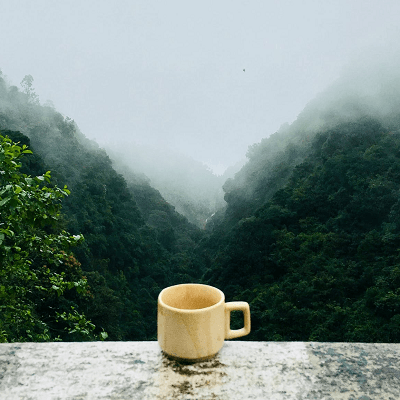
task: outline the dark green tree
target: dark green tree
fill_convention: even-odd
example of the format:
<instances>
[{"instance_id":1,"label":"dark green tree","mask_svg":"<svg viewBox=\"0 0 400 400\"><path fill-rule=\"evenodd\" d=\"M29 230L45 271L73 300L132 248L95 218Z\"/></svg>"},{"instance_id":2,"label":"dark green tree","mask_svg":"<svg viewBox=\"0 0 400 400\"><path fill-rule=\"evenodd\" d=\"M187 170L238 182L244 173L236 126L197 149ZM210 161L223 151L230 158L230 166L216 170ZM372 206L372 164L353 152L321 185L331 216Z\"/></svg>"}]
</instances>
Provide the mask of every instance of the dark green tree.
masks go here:
<instances>
[{"instance_id":1,"label":"dark green tree","mask_svg":"<svg viewBox=\"0 0 400 400\"><path fill-rule=\"evenodd\" d=\"M89 295L87 281L69 248L83 241L82 235L71 235L59 227L61 205L59 201L70 193L66 186L62 189L50 185L50 172L34 177L19 172L22 157L33 152L24 145L20 146L7 137L0 136L0 341L43 341L67 339L79 340L86 339L93 339L94 326L77 308L78 299Z\"/></svg>"}]
</instances>

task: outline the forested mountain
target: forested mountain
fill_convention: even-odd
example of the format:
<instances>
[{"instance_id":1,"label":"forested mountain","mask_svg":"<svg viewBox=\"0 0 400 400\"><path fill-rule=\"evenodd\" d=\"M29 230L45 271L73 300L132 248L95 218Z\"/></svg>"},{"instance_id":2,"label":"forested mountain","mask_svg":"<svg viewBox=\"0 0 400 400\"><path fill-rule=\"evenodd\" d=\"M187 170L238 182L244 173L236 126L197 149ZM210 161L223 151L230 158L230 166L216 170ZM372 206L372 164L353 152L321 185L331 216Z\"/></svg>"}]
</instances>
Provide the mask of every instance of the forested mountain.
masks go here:
<instances>
[{"instance_id":1,"label":"forested mountain","mask_svg":"<svg viewBox=\"0 0 400 400\"><path fill-rule=\"evenodd\" d=\"M33 89L32 78L28 76L23 80L24 92L13 86L9 87L0 76L0 133L7 135L13 140L29 146L34 155L26 154L23 161L22 173L33 176L43 174L48 170L52 171L51 183L62 187L66 184L72 193L62 201L63 223L66 230L72 235L83 235L85 240L73 250L88 281L93 299L80 304L80 308L96 326L99 333L103 328L112 340L143 340L153 338L156 333L156 303L158 292L164 287L174 283L198 279L202 272L201 266L191 263L191 270L188 261L195 243L201 239L203 233L175 211L173 207L165 201L159 193L142 180L133 176L128 185L124 178L114 170L107 154L94 143L87 140L72 120L65 118L51 107L41 106Z\"/></svg>"},{"instance_id":2,"label":"forested mountain","mask_svg":"<svg viewBox=\"0 0 400 400\"><path fill-rule=\"evenodd\" d=\"M137 176L140 172L149 180L149 184L158 190L167 201L175 206L176 211L187 217L189 221L201 228L205 226L205 221L216 211L225 206L222 187L227 175L216 176L203 164L188 157L173 151L166 147L162 148L148 145L124 144L123 149L115 143L107 143L105 147L117 171L123 175L127 180L131 180L132 172ZM232 177L238 169L229 171Z\"/></svg>"},{"instance_id":3,"label":"forested mountain","mask_svg":"<svg viewBox=\"0 0 400 400\"><path fill-rule=\"evenodd\" d=\"M377 341L399 341L400 295L399 288L400 278L399 259L400 239L399 209L400 199L400 131L389 131L373 120L367 119L354 123L346 123L333 129L317 134L311 143L311 150L306 159L295 167L286 184L251 215L241 220L219 244L204 280L221 288L231 298L247 301L251 304L253 327L251 339L256 340Z\"/></svg>"},{"instance_id":4,"label":"forested mountain","mask_svg":"<svg viewBox=\"0 0 400 400\"><path fill-rule=\"evenodd\" d=\"M400 82L397 71L380 76L380 80L367 80L361 68L357 78L341 80L308 104L293 124L284 126L276 133L249 148L248 155L249 161L235 177L224 184L227 211L216 216L213 234L197 250L209 264L203 281L222 289L229 299L249 301L252 312L252 331L248 340L290 340L399 342L400 322L400 229L399 219L400 189Z\"/></svg>"},{"instance_id":5,"label":"forested mountain","mask_svg":"<svg viewBox=\"0 0 400 400\"><path fill-rule=\"evenodd\" d=\"M39 105L29 76L23 80L23 92L0 79L0 133L19 143L21 153L29 147L34 154L23 154L21 173L47 180L45 171L52 170L46 191L65 194L54 200L62 206L62 214L55 216L55 225L32 226L38 237L63 235L71 241L66 253L60 247L56 249L61 258L70 257L51 277L44 275L46 285L65 276L65 291L57 297L50 285L42 303L26 290L21 315L36 314L35 335L28 334L22 323L17 335L9 327L0 325L0 340L76 340L105 337L103 329L111 340L152 340L156 338L156 302L159 291L166 286L183 282L205 282L224 290L228 301L241 300L250 302L252 317L252 331L247 340L292 340L394 342L400 341L400 80L397 74L383 73L378 81L360 69L337 82L310 102L291 125L283 125L278 131L248 149L248 162L234 177L223 184L226 204L210 219L205 230L199 229L184 217L149 184L149 180L122 159L117 172L105 151L84 137L74 122L51 108ZM29 268L36 274L44 260L28 249L31 238L22 235L21 222L18 226L21 243L28 243L26 253L32 262L21 279L11 267L0 276L0 299L9 301L0 311L10 321L12 307L18 307L18 296L3 289L9 282L20 288L29 280ZM6 198L7 190L0 193L0 207L13 205ZM27 192L32 179L20 176L20 182L27 182ZM14 221L13 207L9 207L8 221ZM73 273L65 275L68 265L73 265ZM234 314L234 323L240 324L241 317ZM56 315L65 315L61 322L56 321ZM77 292L79 282L86 290ZM14 185L13 190L19 195L21 189ZM22 246L14 244L15 252Z\"/></svg>"}]
</instances>

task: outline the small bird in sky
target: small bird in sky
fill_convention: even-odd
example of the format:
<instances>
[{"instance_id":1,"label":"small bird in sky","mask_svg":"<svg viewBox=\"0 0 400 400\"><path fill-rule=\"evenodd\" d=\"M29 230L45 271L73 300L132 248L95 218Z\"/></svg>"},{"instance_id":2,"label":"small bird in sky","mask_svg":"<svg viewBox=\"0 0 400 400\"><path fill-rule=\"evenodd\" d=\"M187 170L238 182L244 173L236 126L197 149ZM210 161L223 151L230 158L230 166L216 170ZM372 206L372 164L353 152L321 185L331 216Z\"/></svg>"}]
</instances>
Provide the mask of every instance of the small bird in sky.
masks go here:
<instances>
[{"instance_id":1,"label":"small bird in sky","mask_svg":"<svg viewBox=\"0 0 400 400\"><path fill-rule=\"evenodd\" d=\"M245 69L243 69L243 72L245 72Z\"/></svg>"}]
</instances>

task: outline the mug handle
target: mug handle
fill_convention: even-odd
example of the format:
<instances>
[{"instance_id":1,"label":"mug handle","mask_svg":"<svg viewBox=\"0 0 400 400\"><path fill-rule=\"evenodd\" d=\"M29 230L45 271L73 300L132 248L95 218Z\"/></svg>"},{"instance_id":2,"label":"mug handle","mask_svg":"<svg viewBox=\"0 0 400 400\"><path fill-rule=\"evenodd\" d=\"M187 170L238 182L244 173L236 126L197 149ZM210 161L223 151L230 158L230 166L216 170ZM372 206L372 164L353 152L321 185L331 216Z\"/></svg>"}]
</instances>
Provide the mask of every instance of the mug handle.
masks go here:
<instances>
[{"instance_id":1,"label":"mug handle","mask_svg":"<svg viewBox=\"0 0 400 400\"><path fill-rule=\"evenodd\" d=\"M239 301L240 302L231 302L225 303L225 320L226 326L225 333L225 339L233 339L239 337L244 336L250 333L251 326L250 321L250 308L248 303ZM230 330L230 313L235 310L243 311L244 319L244 327L240 329L234 330Z\"/></svg>"}]
</instances>

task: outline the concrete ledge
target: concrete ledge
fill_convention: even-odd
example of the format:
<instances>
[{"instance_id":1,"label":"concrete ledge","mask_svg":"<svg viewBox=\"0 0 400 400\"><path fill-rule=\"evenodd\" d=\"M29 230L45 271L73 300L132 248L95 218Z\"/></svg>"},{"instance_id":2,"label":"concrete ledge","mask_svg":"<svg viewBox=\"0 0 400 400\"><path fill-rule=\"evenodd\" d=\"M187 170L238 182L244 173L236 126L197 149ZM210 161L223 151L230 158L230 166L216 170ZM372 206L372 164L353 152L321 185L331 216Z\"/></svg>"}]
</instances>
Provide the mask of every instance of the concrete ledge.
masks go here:
<instances>
[{"instance_id":1,"label":"concrete ledge","mask_svg":"<svg viewBox=\"0 0 400 400\"><path fill-rule=\"evenodd\" d=\"M285 399L400 400L400 344L367 344L295 342L248 342L232 341L227 343L214 359L190 365L185 365L167 358L161 351L157 342L100 342L78 343L24 343L0 344L0 400L92 399L96 400L109 399L117 400L148 399L259 399L278 400Z\"/></svg>"}]
</instances>

